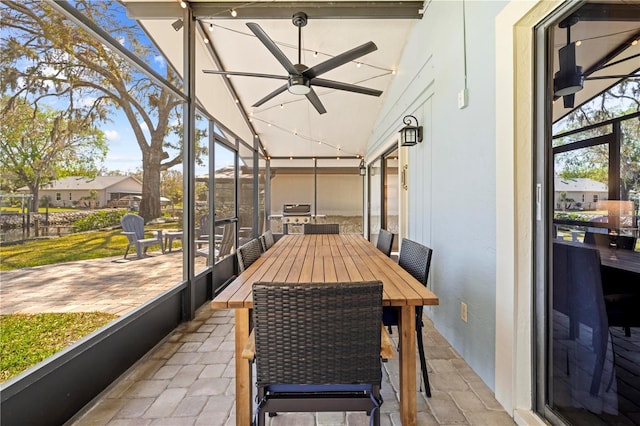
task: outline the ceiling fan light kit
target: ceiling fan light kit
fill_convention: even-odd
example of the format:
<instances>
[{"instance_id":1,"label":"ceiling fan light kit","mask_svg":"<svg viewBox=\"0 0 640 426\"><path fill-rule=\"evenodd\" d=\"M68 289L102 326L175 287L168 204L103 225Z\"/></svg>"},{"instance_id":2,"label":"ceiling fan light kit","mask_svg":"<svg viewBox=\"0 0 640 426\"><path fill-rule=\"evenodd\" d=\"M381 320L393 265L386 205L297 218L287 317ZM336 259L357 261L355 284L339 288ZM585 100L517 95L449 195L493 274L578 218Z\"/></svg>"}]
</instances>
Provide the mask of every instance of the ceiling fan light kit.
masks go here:
<instances>
[{"instance_id":1,"label":"ceiling fan light kit","mask_svg":"<svg viewBox=\"0 0 640 426\"><path fill-rule=\"evenodd\" d=\"M304 78L303 76L289 76L289 82L288 91L295 95L307 95L311 90L309 80Z\"/></svg>"},{"instance_id":2,"label":"ceiling fan light kit","mask_svg":"<svg viewBox=\"0 0 640 426\"><path fill-rule=\"evenodd\" d=\"M319 78L319 76L340 66L353 61L367 54L377 50L377 46L370 41L322 62L310 68L302 63L302 53L301 49L302 41L301 30L307 23L307 15L303 12L296 12L292 18L292 22L298 29L298 64L293 64L275 43L257 23L246 23L247 26L287 71L288 76L247 72L239 72L208 70L202 72L213 74L232 75L288 80L286 84L278 88L255 103L252 107L258 107L280 94L286 91L295 95L305 95L320 115L327 112L313 88L315 86L374 96L380 96L382 91L352 84Z\"/></svg>"}]
</instances>

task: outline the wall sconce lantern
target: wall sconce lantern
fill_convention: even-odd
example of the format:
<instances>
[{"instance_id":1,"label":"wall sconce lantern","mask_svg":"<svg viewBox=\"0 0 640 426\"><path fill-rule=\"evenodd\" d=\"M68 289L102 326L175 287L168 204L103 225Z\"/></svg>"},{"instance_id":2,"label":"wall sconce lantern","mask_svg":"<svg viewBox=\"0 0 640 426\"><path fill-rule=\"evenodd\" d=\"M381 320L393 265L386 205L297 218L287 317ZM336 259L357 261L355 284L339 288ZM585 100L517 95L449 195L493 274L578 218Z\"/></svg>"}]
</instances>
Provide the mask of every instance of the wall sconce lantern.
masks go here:
<instances>
[{"instance_id":1,"label":"wall sconce lantern","mask_svg":"<svg viewBox=\"0 0 640 426\"><path fill-rule=\"evenodd\" d=\"M366 167L364 163L364 160L361 160L359 167L359 175L364 177L365 175L366 177Z\"/></svg>"},{"instance_id":2,"label":"wall sconce lantern","mask_svg":"<svg viewBox=\"0 0 640 426\"><path fill-rule=\"evenodd\" d=\"M419 126L418 120L413 115L408 115L403 118L403 123L406 125L399 132L401 136L401 146L413 146L422 141L423 137L422 132L422 126ZM411 119L415 120L415 126L411 126Z\"/></svg>"}]
</instances>

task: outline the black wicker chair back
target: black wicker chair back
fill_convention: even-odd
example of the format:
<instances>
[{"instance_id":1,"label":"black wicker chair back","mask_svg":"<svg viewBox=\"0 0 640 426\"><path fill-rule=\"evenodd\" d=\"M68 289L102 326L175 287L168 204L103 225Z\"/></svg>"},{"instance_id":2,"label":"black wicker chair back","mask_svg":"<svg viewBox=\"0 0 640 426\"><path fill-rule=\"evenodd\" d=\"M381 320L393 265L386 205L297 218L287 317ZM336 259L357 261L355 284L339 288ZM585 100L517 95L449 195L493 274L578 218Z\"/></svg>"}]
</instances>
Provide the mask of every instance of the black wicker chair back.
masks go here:
<instances>
[{"instance_id":1,"label":"black wicker chair back","mask_svg":"<svg viewBox=\"0 0 640 426\"><path fill-rule=\"evenodd\" d=\"M260 257L261 253L261 242L256 238L251 240L242 246L238 248L237 253L237 257L238 261L239 271L242 272L252 264Z\"/></svg>"},{"instance_id":2,"label":"black wicker chair back","mask_svg":"<svg viewBox=\"0 0 640 426\"><path fill-rule=\"evenodd\" d=\"M432 254L432 249L409 239L403 238L401 244L398 264L416 279L426 286L429 272Z\"/></svg>"},{"instance_id":3,"label":"black wicker chair back","mask_svg":"<svg viewBox=\"0 0 640 426\"><path fill-rule=\"evenodd\" d=\"M273 243L275 243L273 234L271 230L266 230L259 238L262 247L262 251L265 252L275 244Z\"/></svg>"},{"instance_id":4,"label":"black wicker chair back","mask_svg":"<svg viewBox=\"0 0 640 426\"><path fill-rule=\"evenodd\" d=\"M606 360L609 334L605 299L602 288L600 255L597 249L576 246L560 243L553 243L554 267L554 293L556 288L564 294L566 298L565 314L570 318L569 339L576 339L580 336L577 332L580 323L592 329L591 339L586 339L590 345L580 344L573 346L567 360L568 367L572 375L578 375L578 380L574 382L584 384L579 375L588 371L591 376L590 394L595 397L602 397L601 386L606 386L607 378L603 378L603 373ZM576 395L580 394L585 390L581 387L569 390ZM594 363L592 367L587 367L581 364L589 358ZM567 287L563 292L562 285ZM610 358L615 362L615 356ZM560 344L563 348L567 344ZM578 364L575 360L582 360Z\"/></svg>"},{"instance_id":5,"label":"black wicker chair back","mask_svg":"<svg viewBox=\"0 0 640 426\"><path fill-rule=\"evenodd\" d=\"M253 314L255 338L256 381L258 389L258 425L263 425L265 412L365 411L371 415L374 424L379 424L379 417L381 373L380 344L382 301L382 282L374 281L357 283L254 283L253 288Z\"/></svg>"},{"instance_id":6,"label":"black wicker chair back","mask_svg":"<svg viewBox=\"0 0 640 426\"><path fill-rule=\"evenodd\" d=\"M303 226L303 234L339 234L339 224L321 224L305 223Z\"/></svg>"},{"instance_id":7,"label":"black wicker chair back","mask_svg":"<svg viewBox=\"0 0 640 426\"><path fill-rule=\"evenodd\" d=\"M417 280L426 286L428 277L433 249L408 239L402 238L398 264L409 273ZM423 341L422 332L423 323L422 320L423 307L419 305L416 309L416 324L417 342L426 396L431 398L431 393L426 364L426 358ZM383 310L383 324L388 327L390 334L392 326L397 326L399 321L399 309L395 307L385 307Z\"/></svg>"},{"instance_id":8,"label":"black wicker chair back","mask_svg":"<svg viewBox=\"0 0 640 426\"><path fill-rule=\"evenodd\" d=\"M379 233L376 247L387 256L389 257L391 253L394 238L394 234L384 229L380 229Z\"/></svg>"}]
</instances>

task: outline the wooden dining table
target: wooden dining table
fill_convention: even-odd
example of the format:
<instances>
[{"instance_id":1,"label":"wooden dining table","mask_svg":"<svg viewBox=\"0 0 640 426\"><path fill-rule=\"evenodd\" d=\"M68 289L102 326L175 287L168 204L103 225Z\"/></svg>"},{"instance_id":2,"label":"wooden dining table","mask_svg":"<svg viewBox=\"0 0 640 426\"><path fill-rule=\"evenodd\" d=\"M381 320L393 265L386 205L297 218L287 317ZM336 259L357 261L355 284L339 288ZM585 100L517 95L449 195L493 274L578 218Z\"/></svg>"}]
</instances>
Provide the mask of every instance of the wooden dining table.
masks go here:
<instances>
[{"instance_id":1,"label":"wooden dining table","mask_svg":"<svg viewBox=\"0 0 640 426\"><path fill-rule=\"evenodd\" d=\"M640 275L640 252L636 251L617 248L612 248L608 246L596 245L570 241L559 241L560 243L573 246L590 248L594 248L598 250L601 258L601 264L603 267L624 272L638 276Z\"/></svg>"},{"instance_id":2,"label":"wooden dining table","mask_svg":"<svg viewBox=\"0 0 640 426\"><path fill-rule=\"evenodd\" d=\"M383 284L383 305L400 307L399 336L400 413L403 426L417 425L416 325L415 320L415 306L438 305L438 297L396 263L359 234L326 234L322 235L285 235L243 272L212 300L211 305L213 309L235 309L236 425L246 426L251 423L252 372L248 361L242 358L242 351L250 333L252 301L252 285L256 282L354 282L372 280L380 280Z\"/></svg>"}]
</instances>

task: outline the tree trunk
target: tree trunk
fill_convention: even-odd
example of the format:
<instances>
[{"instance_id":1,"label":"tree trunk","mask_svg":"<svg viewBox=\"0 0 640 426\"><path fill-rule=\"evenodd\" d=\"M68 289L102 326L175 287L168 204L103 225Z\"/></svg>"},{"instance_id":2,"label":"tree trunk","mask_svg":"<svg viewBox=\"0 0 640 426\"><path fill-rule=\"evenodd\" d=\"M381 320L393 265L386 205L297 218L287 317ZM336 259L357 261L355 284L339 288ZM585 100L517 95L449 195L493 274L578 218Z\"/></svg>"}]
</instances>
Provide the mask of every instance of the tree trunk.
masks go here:
<instances>
[{"instance_id":1,"label":"tree trunk","mask_svg":"<svg viewBox=\"0 0 640 426\"><path fill-rule=\"evenodd\" d=\"M143 157L143 174L142 199L140 203L140 215L145 219L145 223L161 216L160 201L160 169L161 159L159 155L149 152L149 156L146 158Z\"/></svg>"},{"instance_id":2,"label":"tree trunk","mask_svg":"<svg viewBox=\"0 0 640 426\"><path fill-rule=\"evenodd\" d=\"M30 203L29 208L29 212L32 213L38 213L39 209L39 183L34 186L28 185L30 191L33 196Z\"/></svg>"}]
</instances>

